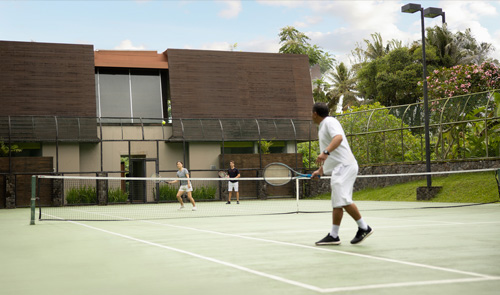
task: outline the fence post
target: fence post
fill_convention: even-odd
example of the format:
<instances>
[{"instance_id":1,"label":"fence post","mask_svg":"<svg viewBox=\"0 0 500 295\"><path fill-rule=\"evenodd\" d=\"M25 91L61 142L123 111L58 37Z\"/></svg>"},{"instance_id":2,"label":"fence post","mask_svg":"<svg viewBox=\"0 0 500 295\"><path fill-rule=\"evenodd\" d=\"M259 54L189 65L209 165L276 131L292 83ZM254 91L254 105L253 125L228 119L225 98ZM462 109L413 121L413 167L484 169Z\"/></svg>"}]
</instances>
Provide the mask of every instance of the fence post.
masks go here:
<instances>
[{"instance_id":1,"label":"fence post","mask_svg":"<svg viewBox=\"0 0 500 295\"><path fill-rule=\"evenodd\" d=\"M30 225L35 225L35 216L36 198L36 177L34 174L31 178L31 205L30 203L31 209L31 214Z\"/></svg>"}]
</instances>

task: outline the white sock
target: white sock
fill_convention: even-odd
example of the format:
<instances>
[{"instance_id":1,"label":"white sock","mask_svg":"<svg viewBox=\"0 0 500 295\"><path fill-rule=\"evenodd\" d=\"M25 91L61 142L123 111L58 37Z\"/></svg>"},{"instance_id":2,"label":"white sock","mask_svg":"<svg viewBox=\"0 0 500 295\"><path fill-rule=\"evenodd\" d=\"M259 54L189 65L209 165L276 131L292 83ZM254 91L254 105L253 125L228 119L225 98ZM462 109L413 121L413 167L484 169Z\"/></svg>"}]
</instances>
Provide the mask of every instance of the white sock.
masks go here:
<instances>
[{"instance_id":1,"label":"white sock","mask_svg":"<svg viewBox=\"0 0 500 295\"><path fill-rule=\"evenodd\" d=\"M364 218L360 218L360 219L356 221L358 225L358 227L364 230L367 230L368 229L368 225L367 224L363 219Z\"/></svg>"},{"instance_id":2,"label":"white sock","mask_svg":"<svg viewBox=\"0 0 500 295\"><path fill-rule=\"evenodd\" d=\"M332 225L332 230L331 228L330 234L333 238L337 238L338 237L339 227L341 226L337 225Z\"/></svg>"}]
</instances>

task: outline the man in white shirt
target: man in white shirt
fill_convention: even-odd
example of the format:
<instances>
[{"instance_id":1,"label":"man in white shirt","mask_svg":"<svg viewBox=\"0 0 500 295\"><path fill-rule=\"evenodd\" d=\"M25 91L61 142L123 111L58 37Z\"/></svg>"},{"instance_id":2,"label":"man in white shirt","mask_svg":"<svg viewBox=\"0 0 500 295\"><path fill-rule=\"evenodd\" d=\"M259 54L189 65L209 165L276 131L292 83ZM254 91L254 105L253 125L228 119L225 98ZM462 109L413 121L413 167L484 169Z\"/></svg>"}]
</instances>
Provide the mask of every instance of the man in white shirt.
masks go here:
<instances>
[{"instance_id":1,"label":"man in white shirt","mask_svg":"<svg viewBox=\"0 0 500 295\"><path fill-rule=\"evenodd\" d=\"M322 175L331 175L331 196L333 209L332 214L333 223L331 230L326 237L316 243L316 245L339 245L341 242L338 234L343 215L344 210L356 221L359 227L355 237L351 240L351 244L359 244L370 235L373 233L373 229L370 228L363 219L357 207L352 200L353 186L357 176L358 170L358 164L350 148L343 129L339 121L335 118L328 116L329 112L328 106L324 103L315 103L313 107L312 120L319 125L318 135L321 152L316 161L321 167L312 174L312 178Z\"/></svg>"}]
</instances>

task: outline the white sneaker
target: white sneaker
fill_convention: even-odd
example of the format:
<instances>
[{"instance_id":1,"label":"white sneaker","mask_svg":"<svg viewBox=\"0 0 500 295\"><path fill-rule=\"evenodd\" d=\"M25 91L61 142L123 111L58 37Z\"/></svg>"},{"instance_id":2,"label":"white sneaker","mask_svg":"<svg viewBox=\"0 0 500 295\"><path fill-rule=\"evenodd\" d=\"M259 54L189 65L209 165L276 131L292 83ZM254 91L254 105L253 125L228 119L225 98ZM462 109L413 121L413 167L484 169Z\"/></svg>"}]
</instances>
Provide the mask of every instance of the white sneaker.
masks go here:
<instances>
[{"instance_id":1,"label":"white sneaker","mask_svg":"<svg viewBox=\"0 0 500 295\"><path fill-rule=\"evenodd\" d=\"M177 210L181 210L185 208L184 206L179 206L181 207Z\"/></svg>"},{"instance_id":2,"label":"white sneaker","mask_svg":"<svg viewBox=\"0 0 500 295\"><path fill-rule=\"evenodd\" d=\"M192 210L193 211L197 211L197 207L193 207Z\"/></svg>"}]
</instances>

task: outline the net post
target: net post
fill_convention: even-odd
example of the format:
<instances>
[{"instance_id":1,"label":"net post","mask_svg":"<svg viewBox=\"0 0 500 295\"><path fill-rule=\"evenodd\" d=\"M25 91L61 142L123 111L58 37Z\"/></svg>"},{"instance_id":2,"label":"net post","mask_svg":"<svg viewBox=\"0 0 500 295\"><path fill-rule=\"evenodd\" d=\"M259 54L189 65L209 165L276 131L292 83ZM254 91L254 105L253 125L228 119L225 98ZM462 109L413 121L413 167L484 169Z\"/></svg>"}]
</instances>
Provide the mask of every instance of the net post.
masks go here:
<instances>
[{"instance_id":1,"label":"net post","mask_svg":"<svg viewBox=\"0 0 500 295\"><path fill-rule=\"evenodd\" d=\"M299 213L299 178L296 178L296 200L297 212L295 213Z\"/></svg>"},{"instance_id":2,"label":"net post","mask_svg":"<svg viewBox=\"0 0 500 295\"><path fill-rule=\"evenodd\" d=\"M30 205L31 209L31 214L30 225L35 225L35 218L36 200L36 175L33 175L31 178L31 201Z\"/></svg>"}]
</instances>

